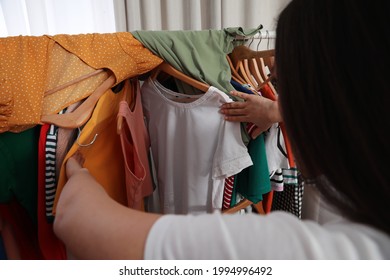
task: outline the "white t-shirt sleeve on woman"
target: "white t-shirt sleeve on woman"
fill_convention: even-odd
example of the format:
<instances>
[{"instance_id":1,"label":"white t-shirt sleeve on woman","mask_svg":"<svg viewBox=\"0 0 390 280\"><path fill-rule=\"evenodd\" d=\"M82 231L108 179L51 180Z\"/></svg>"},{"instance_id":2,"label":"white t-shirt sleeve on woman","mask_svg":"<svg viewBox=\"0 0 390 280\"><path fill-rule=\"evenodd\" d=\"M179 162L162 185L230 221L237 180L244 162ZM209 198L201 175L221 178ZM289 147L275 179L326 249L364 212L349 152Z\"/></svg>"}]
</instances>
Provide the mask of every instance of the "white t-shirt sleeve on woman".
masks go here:
<instances>
[{"instance_id":1,"label":"white t-shirt sleeve on woman","mask_svg":"<svg viewBox=\"0 0 390 280\"><path fill-rule=\"evenodd\" d=\"M149 259L268 259L274 260L284 259L390 259L390 236L369 227L344 220L321 225L311 221L300 220L295 216L288 213L275 211L265 216L255 214L239 215L228 215L217 212L206 215L164 215L154 224L149 233L145 247L144 258Z\"/></svg>"}]
</instances>

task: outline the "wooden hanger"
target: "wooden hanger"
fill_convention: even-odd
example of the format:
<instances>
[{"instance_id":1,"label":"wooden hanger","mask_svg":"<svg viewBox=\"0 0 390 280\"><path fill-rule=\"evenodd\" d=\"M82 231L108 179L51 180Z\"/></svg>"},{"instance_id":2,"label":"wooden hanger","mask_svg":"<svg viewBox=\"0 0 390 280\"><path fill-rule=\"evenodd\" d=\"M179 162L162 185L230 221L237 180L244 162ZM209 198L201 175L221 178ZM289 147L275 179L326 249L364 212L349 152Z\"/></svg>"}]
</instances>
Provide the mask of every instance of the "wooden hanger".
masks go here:
<instances>
[{"instance_id":1,"label":"wooden hanger","mask_svg":"<svg viewBox=\"0 0 390 280\"><path fill-rule=\"evenodd\" d=\"M244 84L247 84L250 85L254 90L255 86L247 74L247 72L244 66L243 60L238 60L236 64L233 64L234 67L236 71L239 75L244 81Z\"/></svg>"},{"instance_id":2,"label":"wooden hanger","mask_svg":"<svg viewBox=\"0 0 390 280\"><path fill-rule=\"evenodd\" d=\"M259 57L268 57L273 56L275 55L275 51L274 49L268 50L259 51L255 51L244 45L239 45L233 49L232 53L229 54L230 57L232 61L233 65L235 65L240 61L247 59Z\"/></svg>"},{"instance_id":3,"label":"wooden hanger","mask_svg":"<svg viewBox=\"0 0 390 280\"><path fill-rule=\"evenodd\" d=\"M264 56L263 58L265 66L267 66L269 69L272 74L273 72L275 57L273 56Z\"/></svg>"},{"instance_id":4,"label":"wooden hanger","mask_svg":"<svg viewBox=\"0 0 390 280\"><path fill-rule=\"evenodd\" d=\"M232 207L222 211L223 214L232 214L238 212L238 211L247 207L253 204L252 203L252 202L246 199L242 200L238 203Z\"/></svg>"},{"instance_id":5,"label":"wooden hanger","mask_svg":"<svg viewBox=\"0 0 390 280\"><path fill-rule=\"evenodd\" d=\"M115 76L112 74L97 88L95 90L76 110L70 113L45 115L41 116L41 123L49 123L54 124L59 127L68 128L76 128L80 127L88 121L91 116L96 104L102 95L108 90L115 84L116 80Z\"/></svg>"},{"instance_id":6,"label":"wooden hanger","mask_svg":"<svg viewBox=\"0 0 390 280\"><path fill-rule=\"evenodd\" d=\"M261 74L257 63L255 58L249 58L251 59L247 59L249 68L249 70L254 78L257 84L257 88L262 84L264 83L264 79Z\"/></svg>"},{"instance_id":7,"label":"wooden hanger","mask_svg":"<svg viewBox=\"0 0 390 280\"><path fill-rule=\"evenodd\" d=\"M267 83L271 89L274 95L278 94L277 93L272 83L270 82L273 70L274 64L273 66L274 58L272 57L258 57L254 59L258 62L259 68L261 75L264 79L265 83L261 86L258 89L258 90Z\"/></svg>"},{"instance_id":8,"label":"wooden hanger","mask_svg":"<svg viewBox=\"0 0 390 280\"><path fill-rule=\"evenodd\" d=\"M254 58L258 65L259 69L259 71L264 80L263 84L256 89L260 90L263 85L264 87L264 84L268 84L272 91L275 96L277 93L273 85L270 81L272 74L273 76L274 60L274 50L270 50L272 51L268 53L263 53L262 55L255 58Z\"/></svg>"},{"instance_id":9,"label":"wooden hanger","mask_svg":"<svg viewBox=\"0 0 390 280\"><path fill-rule=\"evenodd\" d=\"M61 85L49 90L44 93L44 96L47 96L52 94L67 87L77 83L91 77L95 76L100 73L104 71L104 69L98 69L92 72L81 76L75 79L65 83Z\"/></svg>"},{"instance_id":10,"label":"wooden hanger","mask_svg":"<svg viewBox=\"0 0 390 280\"><path fill-rule=\"evenodd\" d=\"M226 209L221 212L224 214L232 214L236 213L241 210L246 208L247 207L252 205L255 209L258 214L263 214L264 216L265 212L263 206L262 201L258 202L259 203L254 204L250 201L248 199L244 199L242 200L234 206L230 208Z\"/></svg>"},{"instance_id":11,"label":"wooden hanger","mask_svg":"<svg viewBox=\"0 0 390 280\"><path fill-rule=\"evenodd\" d=\"M247 82L252 88L256 88L257 84L257 83L253 77L253 76L249 68L249 66L248 59L245 59L239 62L239 69L242 74Z\"/></svg>"},{"instance_id":12,"label":"wooden hanger","mask_svg":"<svg viewBox=\"0 0 390 280\"><path fill-rule=\"evenodd\" d=\"M259 215L260 214L264 215L266 214L263 206L263 201L259 201L258 203L254 204L253 205L253 206Z\"/></svg>"},{"instance_id":13,"label":"wooden hanger","mask_svg":"<svg viewBox=\"0 0 390 280\"><path fill-rule=\"evenodd\" d=\"M263 72L259 70L259 67L256 61L256 58L252 58L248 59L243 59L244 68L247 73L247 75L251 80L257 93L264 85L269 83L270 86L272 86L273 92L276 93L271 83L270 84L271 78L271 76L266 76L261 73ZM263 71L264 74L267 71Z\"/></svg>"},{"instance_id":14,"label":"wooden hanger","mask_svg":"<svg viewBox=\"0 0 390 280\"><path fill-rule=\"evenodd\" d=\"M244 45L241 45L234 48L232 52L229 55L231 59L233 67L234 69L240 68L242 63L248 63L248 67L246 70L245 76L249 78L244 80L250 81L249 77L253 77L255 81L251 80L252 85L255 82L255 88L257 91L266 83L270 84L272 90L276 93L275 89L269 81L266 66L271 69L272 69L271 65L266 65L264 62L265 58L268 63L273 63L273 58L275 53L275 49L260 51L255 51Z\"/></svg>"},{"instance_id":15,"label":"wooden hanger","mask_svg":"<svg viewBox=\"0 0 390 280\"><path fill-rule=\"evenodd\" d=\"M265 215L265 212L262 201L258 201L260 202L254 204L249 200L245 198L235 205L229 208L222 211L223 214L233 214L252 205L252 206L256 211L259 214Z\"/></svg>"},{"instance_id":16,"label":"wooden hanger","mask_svg":"<svg viewBox=\"0 0 390 280\"><path fill-rule=\"evenodd\" d=\"M236 70L232 63L231 59L230 58L228 54L226 57L226 58L229 64L231 71L232 79L242 85L243 84L245 84L245 82L240 75Z\"/></svg>"},{"instance_id":17,"label":"wooden hanger","mask_svg":"<svg viewBox=\"0 0 390 280\"><path fill-rule=\"evenodd\" d=\"M166 62L162 62L153 72L151 75L152 79L156 80L160 73L164 72L165 73L186 83L203 92L207 92L210 86L191 77L179 71Z\"/></svg>"},{"instance_id":18,"label":"wooden hanger","mask_svg":"<svg viewBox=\"0 0 390 280\"><path fill-rule=\"evenodd\" d=\"M226 57L226 58L229 64L231 71L231 78L235 81L241 85L247 84L247 83L243 78L236 70L232 63L231 59L230 58L228 54ZM247 89L250 90L255 94L259 94L258 93L254 87L251 87Z\"/></svg>"}]
</instances>

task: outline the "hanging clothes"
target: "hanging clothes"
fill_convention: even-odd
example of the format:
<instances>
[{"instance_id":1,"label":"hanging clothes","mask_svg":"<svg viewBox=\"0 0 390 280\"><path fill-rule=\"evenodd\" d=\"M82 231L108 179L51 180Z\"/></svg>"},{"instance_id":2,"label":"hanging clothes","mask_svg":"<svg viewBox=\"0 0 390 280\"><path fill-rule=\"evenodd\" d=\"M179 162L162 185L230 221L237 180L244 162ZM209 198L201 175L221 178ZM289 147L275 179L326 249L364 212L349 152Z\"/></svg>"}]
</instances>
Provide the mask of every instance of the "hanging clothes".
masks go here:
<instances>
[{"instance_id":1,"label":"hanging clothes","mask_svg":"<svg viewBox=\"0 0 390 280\"><path fill-rule=\"evenodd\" d=\"M234 41L237 35L244 36L251 36L257 33L262 27L261 24L258 28L246 29L239 27L226 28L221 30L180 31L132 31L133 36L139 40L143 45L172 66L185 74L205 83L215 87L224 92L227 93L234 89L230 83L231 77L230 67L226 59L226 55L231 52L238 41ZM191 93L190 89L179 83L179 92Z\"/></svg>"},{"instance_id":2,"label":"hanging clothes","mask_svg":"<svg viewBox=\"0 0 390 280\"><path fill-rule=\"evenodd\" d=\"M225 186L225 190L226 196L224 196L224 201L225 209L232 207L237 204L237 194L238 194L255 204L263 200L263 196L271 191L271 185L269 177L268 168L267 156L264 139L264 135L257 132L257 127L251 123L247 123L246 127L249 135L253 135L247 145L249 153L253 162L253 165L246 168L238 174L234 176L233 183ZM253 94L253 91L249 90L242 85L231 79L231 83L236 90L249 94Z\"/></svg>"},{"instance_id":3,"label":"hanging clothes","mask_svg":"<svg viewBox=\"0 0 390 280\"><path fill-rule=\"evenodd\" d=\"M38 221L38 238L40 250L44 259L51 260L63 260L67 258L64 244L62 243L54 233L53 228L52 220L48 220L47 213L47 205L46 200L47 194L47 190L46 186L48 178L56 177L54 171L52 176L48 177L46 155L52 152L47 150L47 138L50 133L50 129L52 125L46 124L42 126L40 133L38 152L38 207L37 211Z\"/></svg>"},{"instance_id":4,"label":"hanging clothes","mask_svg":"<svg viewBox=\"0 0 390 280\"><path fill-rule=\"evenodd\" d=\"M132 95L126 90L129 88L123 88L120 92L114 93L110 88L98 101L91 117L82 129L80 129L78 137L67 154L62 164L60 172L54 204L53 213L55 215L57 203L67 179L65 169L65 162L78 151L85 160L83 166L88 169L91 174L105 189L109 196L123 205L127 205L126 185L124 169L124 163L120 137L117 132L117 117L120 102L124 100L131 104Z\"/></svg>"},{"instance_id":5,"label":"hanging clothes","mask_svg":"<svg viewBox=\"0 0 390 280\"><path fill-rule=\"evenodd\" d=\"M1 229L0 231L0 260L7 260L7 255L5 249L4 242L3 244L3 239L1 233Z\"/></svg>"},{"instance_id":6,"label":"hanging clothes","mask_svg":"<svg viewBox=\"0 0 390 280\"><path fill-rule=\"evenodd\" d=\"M0 133L0 203L7 203L15 199L26 211L32 223L35 225L37 224L37 173L38 141L39 137L40 125L19 133L12 133L10 132Z\"/></svg>"},{"instance_id":7,"label":"hanging clothes","mask_svg":"<svg viewBox=\"0 0 390 280\"><path fill-rule=\"evenodd\" d=\"M127 80L125 81L124 90L126 91L130 90L133 94L131 108L127 101L121 101L119 107L118 118L122 118L124 119L120 134L121 145L123 154L126 180L127 206L140 210L145 210L142 199L152 194L153 190L153 183L149 165L149 155L150 141L145 124L141 98L139 79L133 79L131 82Z\"/></svg>"},{"instance_id":8,"label":"hanging clothes","mask_svg":"<svg viewBox=\"0 0 390 280\"><path fill-rule=\"evenodd\" d=\"M246 168L238 174L236 175L235 184L235 192L237 192L250 201L255 204L263 200L263 195L269 193L271 190L271 185L269 177L267 159L266 155L264 152L264 137L265 136L261 135L250 141L248 146L248 150L253 162L253 165ZM234 196L233 194L231 202L231 207L237 203L235 194Z\"/></svg>"},{"instance_id":9,"label":"hanging clothes","mask_svg":"<svg viewBox=\"0 0 390 280\"><path fill-rule=\"evenodd\" d=\"M77 138L78 130L77 128L71 129L59 127L57 129L57 139L56 154L55 156L56 160L56 164L55 168L56 172L56 180L58 183L61 166L64 161L64 159L66 155L72 146L76 139ZM73 112L82 102L80 101L75 103L74 103L65 109L64 112L69 113Z\"/></svg>"},{"instance_id":10,"label":"hanging clothes","mask_svg":"<svg viewBox=\"0 0 390 280\"><path fill-rule=\"evenodd\" d=\"M17 252L7 253L7 255L10 259L19 258L23 260L38 260L43 259L39 246L38 241L37 232L37 228L36 224L33 224L30 217L26 210L20 204L17 200L13 199L5 204L0 204L0 215L5 223L7 223L8 228L12 236L14 244L12 244L12 250L17 250Z\"/></svg>"},{"instance_id":11,"label":"hanging clothes","mask_svg":"<svg viewBox=\"0 0 390 280\"><path fill-rule=\"evenodd\" d=\"M297 177L299 183L295 184L284 183L283 191L279 192L280 191L275 191L272 203L272 211L282 211L289 212L301 219L302 217L303 198L305 187L304 182L301 175L299 173Z\"/></svg>"},{"instance_id":12,"label":"hanging clothes","mask_svg":"<svg viewBox=\"0 0 390 280\"><path fill-rule=\"evenodd\" d=\"M174 92L166 88L157 81L150 78L142 85L142 101L148 129L151 141L152 153L156 170L161 209L162 213L192 214L211 212L216 209L221 209L224 184L226 178L253 164L246 147L242 141L239 124L225 121L218 111L219 106L232 100L224 93L211 85L208 91L195 100L188 101L189 95Z\"/></svg>"},{"instance_id":13,"label":"hanging clothes","mask_svg":"<svg viewBox=\"0 0 390 280\"><path fill-rule=\"evenodd\" d=\"M57 182L56 177L56 160L57 138L57 134L58 128L54 125L50 125L48 131L47 129L46 142L44 147L45 149L45 166L44 164L45 169L44 192L44 209L47 221L51 223L53 222L54 218L52 211L56 189ZM39 181L39 176L42 174L38 173L38 183ZM38 185L38 193L39 191L41 186ZM40 138L44 138L42 137L42 128ZM38 152L39 157L42 156ZM39 194L38 195L38 200L40 199ZM46 127L46 123L45 125L42 127ZM38 204L38 210L40 205ZM39 170L39 163L38 168Z\"/></svg>"},{"instance_id":14,"label":"hanging clothes","mask_svg":"<svg viewBox=\"0 0 390 280\"><path fill-rule=\"evenodd\" d=\"M117 32L119 33L70 35L40 36L21 36L0 38L0 133L7 131L20 132L40 123L41 115L56 113L73 103L90 95L97 86L109 76L108 71L114 73L117 84L127 78L142 74L152 69L163 61L154 55L128 32ZM86 78L72 86L60 87L81 77ZM97 69L108 69L90 77Z\"/></svg>"},{"instance_id":15,"label":"hanging clothes","mask_svg":"<svg viewBox=\"0 0 390 280\"><path fill-rule=\"evenodd\" d=\"M298 180L297 169L294 167L290 167L284 141L284 137L281 130L280 125L277 123L271 126L268 130L264 132L266 153L267 154L267 158L271 180L272 189L275 191L283 191L285 183L294 185L298 185Z\"/></svg>"}]
</instances>

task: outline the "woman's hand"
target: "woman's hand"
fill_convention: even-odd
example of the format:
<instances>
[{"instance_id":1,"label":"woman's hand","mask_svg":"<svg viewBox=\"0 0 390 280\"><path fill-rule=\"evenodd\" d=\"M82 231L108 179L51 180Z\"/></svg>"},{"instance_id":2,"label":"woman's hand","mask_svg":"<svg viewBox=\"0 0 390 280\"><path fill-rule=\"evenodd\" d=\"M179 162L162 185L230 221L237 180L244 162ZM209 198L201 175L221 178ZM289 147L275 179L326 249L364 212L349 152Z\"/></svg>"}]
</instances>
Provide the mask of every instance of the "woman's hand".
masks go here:
<instances>
[{"instance_id":1,"label":"woman's hand","mask_svg":"<svg viewBox=\"0 0 390 280\"><path fill-rule=\"evenodd\" d=\"M108 195L103 186L99 184L86 168L82 168L83 159L80 154L76 154L67 160L66 165L66 172L68 179L62 191L57 205L57 209L54 224L54 232L64 243L72 257L79 259L142 259L144 255L144 249L149 230L160 215L143 212L131 209L115 201Z\"/></svg>"},{"instance_id":2,"label":"woman's hand","mask_svg":"<svg viewBox=\"0 0 390 280\"><path fill-rule=\"evenodd\" d=\"M233 91L229 94L239 97L245 101L239 101L228 103L222 104L220 111L225 116L225 120L235 122L249 122L253 123L261 129L261 131L265 131L273 124L282 120L277 101L274 101L258 95L250 94L245 93L237 91Z\"/></svg>"}]
</instances>

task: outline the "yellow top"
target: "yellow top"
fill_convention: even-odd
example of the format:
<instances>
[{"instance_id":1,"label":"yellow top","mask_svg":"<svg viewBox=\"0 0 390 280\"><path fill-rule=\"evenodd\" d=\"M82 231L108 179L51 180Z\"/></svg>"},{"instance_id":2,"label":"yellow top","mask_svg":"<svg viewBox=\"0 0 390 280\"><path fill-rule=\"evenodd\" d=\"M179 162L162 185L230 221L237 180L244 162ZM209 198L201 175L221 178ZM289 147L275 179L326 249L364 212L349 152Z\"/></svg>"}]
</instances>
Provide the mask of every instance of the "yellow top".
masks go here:
<instances>
[{"instance_id":1,"label":"yellow top","mask_svg":"<svg viewBox=\"0 0 390 280\"><path fill-rule=\"evenodd\" d=\"M118 32L116 33L43 36L20 36L0 38L0 133L7 131L20 132L40 123L41 115L56 113L73 103L89 96L102 81L106 80L109 74L105 71L84 80L73 85L46 95L45 92L100 69L107 69L114 74L117 84L127 78L134 77L147 72L159 65L163 61L146 48L128 32Z\"/></svg>"}]
</instances>

